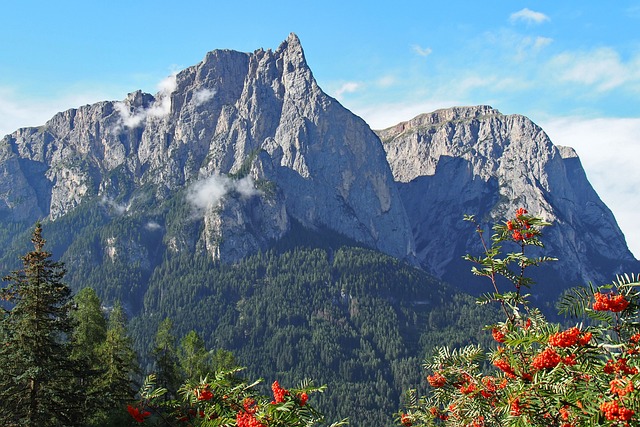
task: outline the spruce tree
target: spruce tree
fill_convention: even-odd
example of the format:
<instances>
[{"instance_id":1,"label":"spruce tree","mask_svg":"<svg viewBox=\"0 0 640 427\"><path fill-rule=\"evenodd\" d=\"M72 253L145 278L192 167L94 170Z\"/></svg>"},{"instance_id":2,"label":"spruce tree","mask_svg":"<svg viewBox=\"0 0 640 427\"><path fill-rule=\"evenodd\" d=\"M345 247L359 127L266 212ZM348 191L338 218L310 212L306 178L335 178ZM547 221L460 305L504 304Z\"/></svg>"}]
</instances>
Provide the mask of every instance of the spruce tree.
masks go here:
<instances>
[{"instance_id":1,"label":"spruce tree","mask_svg":"<svg viewBox=\"0 0 640 427\"><path fill-rule=\"evenodd\" d=\"M196 380L206 377L210 373L209 356L204 341L196 331L192 330L183 337L180 343L179 356L180 363L187 379Z\"/></svg>"},{"instance_id":2,"label":"spruce tree","mask_svg":"<svg viewBox=\"0 0 640 427\"><path fill-rule=\"evenodd\" d=\"M98 383L104 404L113 408L122 408L129 401L133 400L135 393L133 385L133 378L139 371L136 354L132 346L132 342L127 332L126 323L126 317L120 303L116 302L109 316L108 324L105 341L99 348L99 356L103 369L98 379Z\"/></svg>"},{"instance_id":3,"label":"spruce tree","mask_svg":"<svg viewBox=\"0 0 640 427\"><path fill-rule=\"evenodd\" d=\"M63 281L65 270L63 264L52 260L51 253L44 250L45 240L42 236L42 228L38 222L32 236L34 250L21 257L23 267L3 279L7 283L0 291L0 296L6 303L0 322L0 425L37 427L82 425L84 394L78 386L78 379L84 366L71 360L71 347L69 339L73 332L71 291Z\"/></svg>"},{"instance_id":4,"label":"spruce tree","mask_svg":"<svg viewBox=\"0 0 640 427\"><path fill-rule=\"evenodd\" d=\"M171 397L176 397L177 391L184 379L180 372L179 362L176 345L176 338L172 333L173 325L170 319L166 318L159 326L155 338L155 346L151 353L154 360L157 381L158 385L166 388L169 392L164 396Z\"/></svg>"},{"instance_id":5,"label":"spruce tree","mask_svg":"<svg viewBox=\"0 0 640 427\"><path fill-rule=\"evenodd\" d=\"M103 373L104 369L99 350L105 343L107 332L107 319L102 310L100 299L92 288L87 287L80 290L73 298L76 308L72 314L75 321L75 326L72 336L72 359L79 363L86 364L88 368L84 371L80 381L80 386L85 392L86 411L89 425L103 425L108 412L112 409L111 402L105 400L99 382L99 376Z\"/></svg>"}]
</instances>

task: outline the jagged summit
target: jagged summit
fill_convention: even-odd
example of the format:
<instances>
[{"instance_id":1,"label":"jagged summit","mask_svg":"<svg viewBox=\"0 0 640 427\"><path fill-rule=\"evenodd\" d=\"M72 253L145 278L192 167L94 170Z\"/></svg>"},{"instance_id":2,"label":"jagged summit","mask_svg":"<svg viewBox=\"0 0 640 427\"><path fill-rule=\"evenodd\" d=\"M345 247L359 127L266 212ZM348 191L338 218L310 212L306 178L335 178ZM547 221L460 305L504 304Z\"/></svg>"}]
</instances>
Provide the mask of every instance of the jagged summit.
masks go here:
<instances>
[{"instance_id":1,"label":"jagged summit","mask_svg":"<svg viewBox=\"0 0 640 427\"><path fill-rule=\"evenodd\" d=\"M40 218L58 219L92 198L123 201L126 205L143 198L138 193L143 187L148 204L143 210L185 191L198 219L203 221L203 231L197 235L165 235L165 244L174 251L202 248L219 260L235 261L278 240L289 230L292 219L309 228L326 228L402 259L413 254L413 237L380 142L364 121L348 111L319 88L305 60L299 38L292 33L276 50L258 50L252 53L223 50L210 51L201 62L168 79L156 96L134 91L123 102L103 102L60 113L42 127L18 131L4 139L0 162L15 178L16 185L8 185L1 197L0 213L12 220L31 221ZM221 197L212 196L214 176L234 176L235 182L222 184ZM240 178L251 190L239 195L235 189Z\"/></svg>"}]
</instances>

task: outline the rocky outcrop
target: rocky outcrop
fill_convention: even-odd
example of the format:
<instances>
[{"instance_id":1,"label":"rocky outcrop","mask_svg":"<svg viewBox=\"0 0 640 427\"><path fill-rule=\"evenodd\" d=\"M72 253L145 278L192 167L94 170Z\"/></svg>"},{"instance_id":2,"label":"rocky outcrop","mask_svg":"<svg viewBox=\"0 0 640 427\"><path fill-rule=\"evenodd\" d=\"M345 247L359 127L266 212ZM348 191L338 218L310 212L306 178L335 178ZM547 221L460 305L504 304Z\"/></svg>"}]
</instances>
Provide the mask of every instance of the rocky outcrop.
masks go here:
<instances>
[{"instance_id":1,"label":"rocky outcrop","mask_svg":"<svg viewBox=\"0 0 640 427\"><path fill-rule=\"evenodd\" d=\"M86 199L104 198L126 204L135 199L148 199L147 206L138 203L137 215L153 210L153 206L216 175L228 176L235 180L247 177L272 189L268 193L256 190L248 197L234 197L233 186L201 193L209 202L201 200L193 219L204 224L197 237L166 236L165 243L176 250L194 245L205 249L216 259L234 261L269 245L287 232L290 218L310 228L327 228L399 258L412 257L414 246L409 223L379 140L366 123L343 107L319 88L307 64L298 38L292 33L276 50L258 50L252 53L218 50L208 53L202 62L167 79L161 91L154 96L140 92L131 93L123 102L102 102L59 113L40 128L23 129L3 138L0 154L0 170L13 181L0 183L0 213L13 220L31 221L44 217L54 220L68 214Z\"/></svg>"},{"instance_id":2,"label":"rocky outcrop","mask_svg":"<svg viewBox=\"0 0 640 427\"><path fill-rule=\"evenodd\" d=\"M481 254L477 237L462 220L463 214L473 214L487 226L514 214L516 207L524 207L554 223L545 233L547 253L560 258L555 268L563 283L583 284L589 281L600 283L611 280L614 274L637 269L638 264L628 249L624 237L611 213L589 184L576 153L571 148L554 146L543 130L526 117L518 115L504 115L487 105L446 109L423 115L378 132L409 216L416 241L417 256L422 266L439 276L460 282L459 270L469 271L469 265L460 264L460 256L466 253Z\"/></svg>"}]
</instances>

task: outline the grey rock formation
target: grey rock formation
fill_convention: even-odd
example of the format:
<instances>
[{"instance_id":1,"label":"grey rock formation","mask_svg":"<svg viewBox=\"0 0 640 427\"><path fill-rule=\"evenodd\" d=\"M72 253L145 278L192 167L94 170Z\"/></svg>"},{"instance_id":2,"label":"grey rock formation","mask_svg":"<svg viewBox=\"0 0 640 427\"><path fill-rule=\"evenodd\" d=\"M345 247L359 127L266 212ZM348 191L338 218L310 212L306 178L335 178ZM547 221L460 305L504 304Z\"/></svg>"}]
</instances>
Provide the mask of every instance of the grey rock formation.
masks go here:
<instances>
[{"instance_id":1,"label":"grey rock formation","mask_svg":"<svg viewBox=\"0 0 640 427\"><path fill-rule=\"evenodd\" d=\"M556 278L564 283L583 284L589 281L601 283L614 279L614 275L638 267L612 214L589 184L576 153L569 147L555 147L542 129L525 117L518 115L504 115L487 105L446 109L423 115L378 132L386 151L388 160L400 190L415 235L418 260L425 268L438 276L460 282L461 270L468 274L470 266L461 262L460 257L466 253L481 254L478 238L462 219L464 214L473 214L487 226L512 215L517 207L525 207L530 213L540 215L555 224L545 231L546 254L561 258L555 266ZM550 287L559 292L558 285L551 283Z\"/></svg>"},{"instance_id":2,"label":"grey rock formation","mask_svg":"<svg viewBox=\"0 0 640 427\"><path fill-rule=\"evenodd\" d=\"M410 226L379 140L366 123L321 91L307 65L299 39L293 34L276 50L258 50L251 54L219 49L207 54L202 62L169 78L161 91L154 96L136 91L121 102L102 102L59 113L40 128L22 129L4 138L0 150L0 170L7 179L0 181L0 214L13 221L33 221L38 218L57 219L75 210L83 201L98 197L125 206L138 199L137 216L180 192L188 193L191 187L217 174L239 178L250 176L254 184L268 187L270 191L255 191L248 197L239 197L233 185L201 192L200 196L211 200L202 203L192 219L203 223L196 236L165 235L167 248L178 251L191 247L205 248L216 259L235 261L284 236L292 218L310 228L327 228L401 259L413 255L414 247Z\"/></svg>"}]
</instances>

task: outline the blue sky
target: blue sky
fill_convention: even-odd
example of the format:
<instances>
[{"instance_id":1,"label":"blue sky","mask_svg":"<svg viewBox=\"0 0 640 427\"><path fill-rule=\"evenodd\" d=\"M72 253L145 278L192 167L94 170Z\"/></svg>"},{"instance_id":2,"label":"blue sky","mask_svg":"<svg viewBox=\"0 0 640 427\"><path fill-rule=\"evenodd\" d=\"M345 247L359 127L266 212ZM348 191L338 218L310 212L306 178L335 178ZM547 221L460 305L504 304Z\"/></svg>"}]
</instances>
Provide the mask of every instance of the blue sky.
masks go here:
<instances>
[{"instance_id":1,"label":"blue sky","mask_svg":"<svg viewBox=\"0 0 640 427\"><path fill-rule=\"evenodd\" d=\"M104 1L3 1L0 46L0 136L21 127L41 125L56 112L101 100L119 100L138 88L155 94L161 81L171 73L199 62L210 49L225 48L250 52L259 48L274 49L293 31L300 37L308 62L320 86L375 128L386 127L424 112L456 105L489 104L506 114L524 114L543 127L555 144L575 147L593 185L616 216L632 251L640 257L640 231L635 224L639 207L640 169L636 165L640 150L640 0L607 2L559 1L398 1L394 2L334 1L313 2L305 0L272 2L256 1L230 2L184 0L180 2L138 0Z\"/></svg>"}]
</instances>

